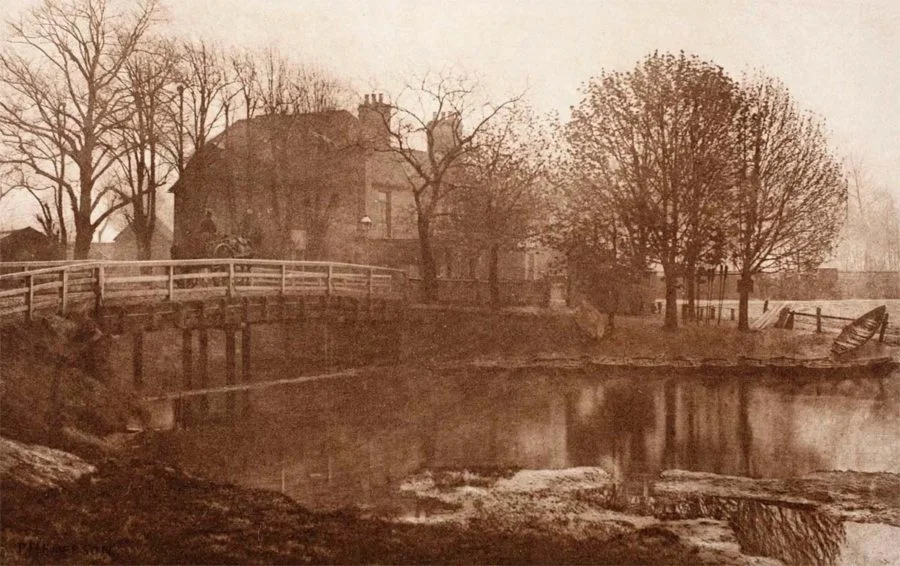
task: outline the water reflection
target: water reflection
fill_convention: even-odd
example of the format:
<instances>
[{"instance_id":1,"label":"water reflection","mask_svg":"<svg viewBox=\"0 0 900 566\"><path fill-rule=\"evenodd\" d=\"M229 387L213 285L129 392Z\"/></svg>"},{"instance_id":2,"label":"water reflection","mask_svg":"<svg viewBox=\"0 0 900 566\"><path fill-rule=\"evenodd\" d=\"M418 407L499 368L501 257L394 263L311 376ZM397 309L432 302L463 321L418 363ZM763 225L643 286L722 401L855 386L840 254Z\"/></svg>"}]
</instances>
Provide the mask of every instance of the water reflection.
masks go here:
<instances>
[{"instance_id":1,"label":"water reflection","mask_svg":"<svg viewBox=\"0 0 900 566\"><path fill-rule=\"evenodd\" d=\"M408 379L388 374L377 379L322 382L253 392L249 417L232 426L218 424L170 433L161 446L160 456L213 476L256 487L281 490L314 509L350 505L399 506L394 487L401 478L421 468L468 467L560 468L585 465L600 466L623 480L674 468L759 477L795 476L821 469L900 472L900 410L896 393L900 388L900 377L784 383L742 379L649 379L642 377L607 379L566 378L519 371L501 375L423 374Z\"/></svg>"}]
</instances>

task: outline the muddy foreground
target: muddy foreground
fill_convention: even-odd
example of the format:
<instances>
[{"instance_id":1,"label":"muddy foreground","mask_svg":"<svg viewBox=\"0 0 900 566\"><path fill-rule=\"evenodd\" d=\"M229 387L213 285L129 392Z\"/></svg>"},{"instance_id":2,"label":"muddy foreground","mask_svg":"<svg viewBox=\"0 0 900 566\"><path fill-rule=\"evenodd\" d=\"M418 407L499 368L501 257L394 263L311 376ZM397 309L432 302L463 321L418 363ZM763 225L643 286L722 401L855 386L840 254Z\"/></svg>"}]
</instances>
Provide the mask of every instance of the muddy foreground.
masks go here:
<instances>
[{"instance_id":1,"label":"muddy foreground","mask_svg":"<svg viewBox=\"0 0 900 566\"><path fill-rule=\"evenodd\" d=\"M795 480L754 480L673 471L641 486L617 485L598 467L553 471L425 471L407 479L400 488L416 499L416 512L390 517L372 517L353 510L331 513L312 513L281 494L209 481L161 464L119 457L90 463L60 451L2 440L2 563L515 563L724 564L831 563L839 560L845 521L878 523L891 530L900 527L900 475L885 474L828 473Z\"/></svg>"}]
</instances>

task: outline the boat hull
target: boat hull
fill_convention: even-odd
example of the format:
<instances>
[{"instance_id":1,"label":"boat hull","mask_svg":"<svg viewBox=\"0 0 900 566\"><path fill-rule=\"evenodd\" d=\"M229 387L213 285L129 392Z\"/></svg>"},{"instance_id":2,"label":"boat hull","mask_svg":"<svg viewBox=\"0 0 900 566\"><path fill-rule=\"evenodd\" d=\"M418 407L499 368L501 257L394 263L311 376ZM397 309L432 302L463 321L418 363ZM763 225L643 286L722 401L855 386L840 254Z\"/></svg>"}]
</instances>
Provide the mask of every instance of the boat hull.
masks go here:
<instances>
[{"instance_id":1,"label":"boat hull","mask_svg":"<svg viewBox=\"0 0 900 566\"><path fill-rule=\"evenodd\" d=\"M844 327L839 335L833 342L831 351L834 356L842 356L859 348L874 336L883 323L887 308L883 305L866 313Z\"/></svg>"}]
</instances>

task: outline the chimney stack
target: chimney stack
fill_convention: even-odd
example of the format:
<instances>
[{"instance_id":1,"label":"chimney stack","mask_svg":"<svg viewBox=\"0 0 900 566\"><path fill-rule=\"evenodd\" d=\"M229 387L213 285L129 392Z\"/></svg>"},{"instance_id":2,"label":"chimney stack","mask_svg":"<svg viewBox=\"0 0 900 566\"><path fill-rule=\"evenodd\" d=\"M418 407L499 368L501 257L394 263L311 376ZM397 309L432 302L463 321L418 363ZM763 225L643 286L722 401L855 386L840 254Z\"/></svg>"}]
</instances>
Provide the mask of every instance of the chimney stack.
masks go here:
<instances>
[{"instance_id":1,"label":"chimney stack","mask_svg":"<svg viewBox=\"0 0 900 566\"><path fill-rule=\"evenodd\" d=\"M381 147L388 146L390 142L390 124L392 116L391 107L384 103L384 93L373 93L365 94L363 102L359 105L358 113L361 129L361 138L365 143L375 147Z\"/></svg>"}]
</instances>

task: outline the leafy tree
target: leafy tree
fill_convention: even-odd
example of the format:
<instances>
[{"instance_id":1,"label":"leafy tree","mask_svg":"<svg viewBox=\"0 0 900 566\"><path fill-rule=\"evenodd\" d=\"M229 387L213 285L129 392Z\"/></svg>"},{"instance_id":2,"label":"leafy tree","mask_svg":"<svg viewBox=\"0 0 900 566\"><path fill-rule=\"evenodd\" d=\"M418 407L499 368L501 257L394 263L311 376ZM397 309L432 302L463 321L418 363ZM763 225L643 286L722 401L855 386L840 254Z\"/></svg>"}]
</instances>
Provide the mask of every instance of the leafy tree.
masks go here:
<instances>
[{"instance_id":1,"label":"leafy tree","mask_svg":"<svg viewBox=\"0 0 900 566\"><path fill-rule=\"evenodd\" d=\"M477 140L476 148L466 157L460 181L461 189L453 195L450 206L453 216L453 229L478 252L488 251L488 279L491 305L496 308L500 305L499 268L499 252L512 250L538 236L545 228L540 216L544 210L542 205L546 202L548 137L540 120L528 106L518 104L503 116L488 124Z\"/></svg>"},{"instance_id":2,"label":"leafy tree","mask_svg":"<svg viewBox=\"0 0 900 566\"><path fill-rule=\"evenodd\" d=\"M815 116L800 110L784 85L771 78L757 76L745 81L742 90L742 105L736 121L738 134L736 142L737 180L732 201L732 222L735 232L729 240L730 256L740 275L739 292L739 329L749 330L748 305L753 276L767 269L811 269L821 264L829 255L841 228L847 197L847 188L840 163L829 152L823 122Z\"/></svg>"},{"instance_id":3,"label":"leafy tree","mask_svg":"<svg viewBox=\"0 0 900 566\"><path fill-rule=\"evenodd\" d=\"M601 200L612 210L615 223L641 235L647 259L661 266L665 275L666 297L665 327L677 328L677 301L678 279L700 255L719 214L731 181L730 168L731 127L737 107L737 88L721 68L692 56L653 53L627 73L605 72L589 82L567 128L567 140L572 152L573 164L595 189L605 194Z\"/></svg>"}]
</instances>

